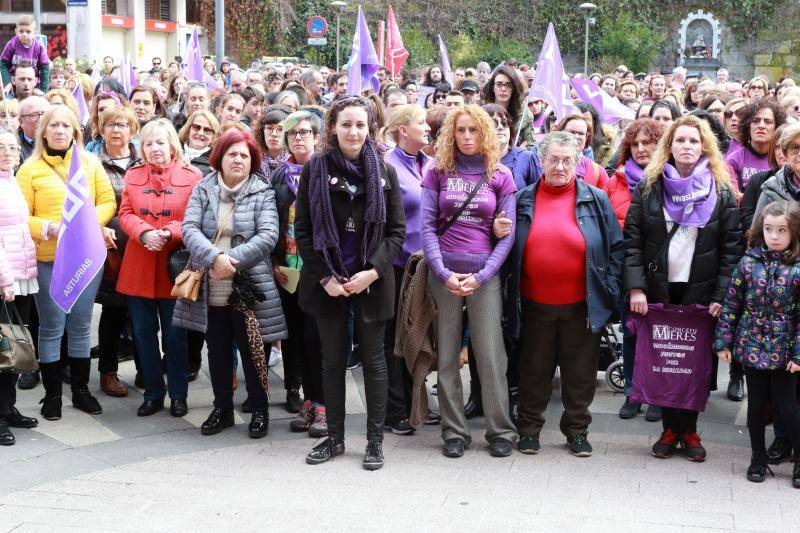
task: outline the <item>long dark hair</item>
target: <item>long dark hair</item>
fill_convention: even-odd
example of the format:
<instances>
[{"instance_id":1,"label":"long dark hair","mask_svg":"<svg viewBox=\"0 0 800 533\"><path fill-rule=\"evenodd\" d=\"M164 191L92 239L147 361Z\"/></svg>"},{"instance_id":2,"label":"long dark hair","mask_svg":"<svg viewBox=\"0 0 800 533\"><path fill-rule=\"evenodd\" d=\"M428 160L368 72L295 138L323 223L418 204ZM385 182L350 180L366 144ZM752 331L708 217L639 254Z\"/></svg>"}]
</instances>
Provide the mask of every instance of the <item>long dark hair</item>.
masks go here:
<instances>
[{"instance_id":1,"label":"long dark hair","mask_svg":"<svg viewBox=\"0 0 800 533\"><path fill-rule=\"evenodd\" d=\"M606 138L602 128L602 120L596 108L590 104L583 102L577 102L576 107L583 113L589 112L592 118L591 131L591 137L589 140L592 150L596 152Z\"/></svg>"},{"instance_id":2,"label":"long dark hair","mask_svg":"<svg viewBox=\"0 0 800 533\"><path fill-rule=\"evenodd\" d=\"M762 98L748 104L737 112L740 120L738 129L742 145L752 150L750 131L750 127L758 112L764 109L769 109L772 111L775 123L775 130L785 123L786 119L786 115L782 107L773 98Z\"/></svg>"},{"instance_id":3,"label":"long dark hair","mask_svg":"<svg viewBox=\"0 0 800 533\"><path fill-rule=\"evenodd\" d=\"M349 107L359 107L364 108L367 114L368 132L369 137L375 139L378 132L376 123L371 105L364 97L348 95L335 98L324 117L324 124L323 128L324 134L320 144L319 151L322 154L326 154L334 149L338 149L338 138L336 132L336 125L339 113L343 110Z\"/></svg>"},{"instance_id":4,"label":"long dark hair","mask_svg":"<svg viewBox=\"0 0 800 533\"><path fill-rule=\"evenodd\" d=\"M493 72L483 88L483 99L485 104L496 103L496 96L494 90L494 83L497 76L502 74L509 78L512 84L513 88L507 110L511 121L511 132L512 144L516 134L519 120L524 110L527 93L527 86L525 82L517 73L515 69L506 65L500 65Z\"/></svg>"},{"instance_id":5,"label":"long dark hair","mask_svg":"<svg viewBox=\"0 0 800 533\"><path fill-rule=\"evenodd\" d=\"M784 254L783 261L788 264L795 262L800 254L800 205L793 201L780 200L772 202L765 206L757 219L755 224L748 232L748 245L752 247L764 245L763 227L766 216L785 216L787 220L789 229L792 234L790 244Z\"/></svg>"}]
</instances>

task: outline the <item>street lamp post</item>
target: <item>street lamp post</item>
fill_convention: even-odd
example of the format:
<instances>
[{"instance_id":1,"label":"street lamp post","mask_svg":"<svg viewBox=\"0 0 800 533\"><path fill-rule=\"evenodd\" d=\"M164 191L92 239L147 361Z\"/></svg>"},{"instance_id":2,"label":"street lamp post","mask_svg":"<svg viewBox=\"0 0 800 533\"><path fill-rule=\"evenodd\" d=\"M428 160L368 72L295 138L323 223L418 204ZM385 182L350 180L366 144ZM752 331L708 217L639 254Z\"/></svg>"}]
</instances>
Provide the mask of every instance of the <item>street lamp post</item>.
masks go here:
<instances>
[{"instance_id":1,"label":"street lamp post","mask_svg":"<svg viewBox=\"0 0 800 533\"><path fill-rule=\"evenodd\" d=\"M348 6L347 2L340 0L336 0L328 4L335 10L336 14L336 71L339 72L340 68L340 19L341 11Z\"/></svg>"},{"instance_id":2,"label":"street lamp post","mask_svg":"<svg viewBox=\"0 0 800 533\"><path fill-rule=\"evenodd\" d=\"M221 63L224 59L225 49L225 4L224 0L216 0L215 25L215 32L216 44L215 49L217 70L221 69Z\"/></svg>"},{"instance_id":3,"label":"street lamp post","mask_svg":"<svg viewBox=\"0 0 800 533\"><path fill-rule=\"evenodd\" d=\"M596 5L589 2L580 4L579 9L584 12L585 20L585 34L584 57L584 75L588 77L588 58L589 36L589 26L594 24L595 20L591 15L598 9Z\"/></svg>"}]
</instances>

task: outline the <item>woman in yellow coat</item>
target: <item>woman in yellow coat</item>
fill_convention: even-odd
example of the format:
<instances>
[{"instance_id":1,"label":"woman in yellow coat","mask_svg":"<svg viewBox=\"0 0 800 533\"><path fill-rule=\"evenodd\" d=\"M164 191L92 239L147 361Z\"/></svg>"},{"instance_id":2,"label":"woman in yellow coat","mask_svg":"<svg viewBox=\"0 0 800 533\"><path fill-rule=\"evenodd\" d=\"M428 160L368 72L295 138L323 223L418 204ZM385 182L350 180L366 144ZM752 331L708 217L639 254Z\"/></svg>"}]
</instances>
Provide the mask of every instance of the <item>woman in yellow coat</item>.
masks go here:
<instances>
[{"instance_id":1,"label":"woman in yellow coat","mask_svg":"<svg viewBox=\"0 0 800 533\"><path fill-rule=\"evenodd\" d=\"M49 292L64 204L73 143L77 143L86 177L90 198L94 200L99 225L104 227L116 212L115 196L109 179L98 159L82 149L82 133L77 117L67 106L57 105L49 108L41 118L37 127L34 151L18 171L17 180L28 205L30 231L37 248L38 282L40 289L35 298L40 323L38 353L45 392L41 413L46 420L61 419L62 380L59 360L62 335L67 332L73 406L90 414L101 414L102 408L88 390L90 366L90 330L93 304L102 276L97 275L80 296L69 313L65 313L51 298ZM104 229L105 241L110 242L110 230Z\"/></svg>"}]
</instances>

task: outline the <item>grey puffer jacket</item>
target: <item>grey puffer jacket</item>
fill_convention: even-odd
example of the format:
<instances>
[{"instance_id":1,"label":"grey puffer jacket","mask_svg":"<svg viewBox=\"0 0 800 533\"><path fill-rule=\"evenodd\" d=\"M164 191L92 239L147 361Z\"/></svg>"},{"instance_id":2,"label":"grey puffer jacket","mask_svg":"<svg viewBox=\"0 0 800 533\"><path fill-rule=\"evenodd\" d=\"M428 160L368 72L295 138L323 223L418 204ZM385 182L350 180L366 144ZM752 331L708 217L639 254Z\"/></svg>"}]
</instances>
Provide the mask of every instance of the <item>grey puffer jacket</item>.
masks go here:
<instances>
[{"instance_id":1,"label":"grey puffer jacket","mask_svg":"<svg viewBox=\"0 0 800 533\"><path fill-rule=\"evenodd\" d=\"M239 262L236 266L237 271L246 271L266 298L264 302L257 303L254 309L264 342L270 342L289 337L277 288L273 279L270 255L277 243L279 226L274 191L266 179L257 174L252 174L237 196L233 218L233 229L232 246L228 254ZM196 270L203 267L210 270L216 257L223 252L212 244L218 228L217 214L219 205L220 190L215 170L198 182L189 200L182 225L183 241L190 254L190 268ZM203 278L199 296L196 302L180 299L176 303L173 319L174 326L202 332L207 331L208 317L208 273Z\"/></svg>"}]
</instances>

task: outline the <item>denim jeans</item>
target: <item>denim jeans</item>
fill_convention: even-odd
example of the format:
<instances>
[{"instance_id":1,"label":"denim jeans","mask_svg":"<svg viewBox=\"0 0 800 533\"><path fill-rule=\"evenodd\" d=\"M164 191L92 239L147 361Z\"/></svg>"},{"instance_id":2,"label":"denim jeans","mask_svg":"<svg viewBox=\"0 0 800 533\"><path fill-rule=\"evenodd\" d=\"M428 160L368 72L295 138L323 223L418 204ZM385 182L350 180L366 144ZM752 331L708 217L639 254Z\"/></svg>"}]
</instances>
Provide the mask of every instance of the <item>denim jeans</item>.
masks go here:
<instances>
[{"instance_id":1,"label":"denim jeans","mask_svg":"<svg viewBox=\"0 0 800 533\"><path fill-rule=\"evenodd\" d=\"M38 353L40 363L51 363L60 360L61 339L66 330L68 338L68 356L75 358L89 358L91 345L91 323L94 300L102 279L102 269L89 284L78 298L70 312L66 313L54 302L49 293L54 262L37 262L39 291L34 295L39 317Z\"/></svg>"},{"instance_id":2,"label":"denim jeans","mask_svg":"<svg viewBox=\"0 0 800 533\"><path fill-rule=\"evenodd\" d=\"M128 310L131 319L135 344L145 388L144 400L158 400L164 398L166 391L162 374L161 353L158 337L159 320L166 350L167 374L169 389L169 395L171 399L186 400L188 391L187 370L187 338L185 329L172 326L172 318L176 300L166 299L155 299L127 296Z\"/></svg>"}]
</instances>

